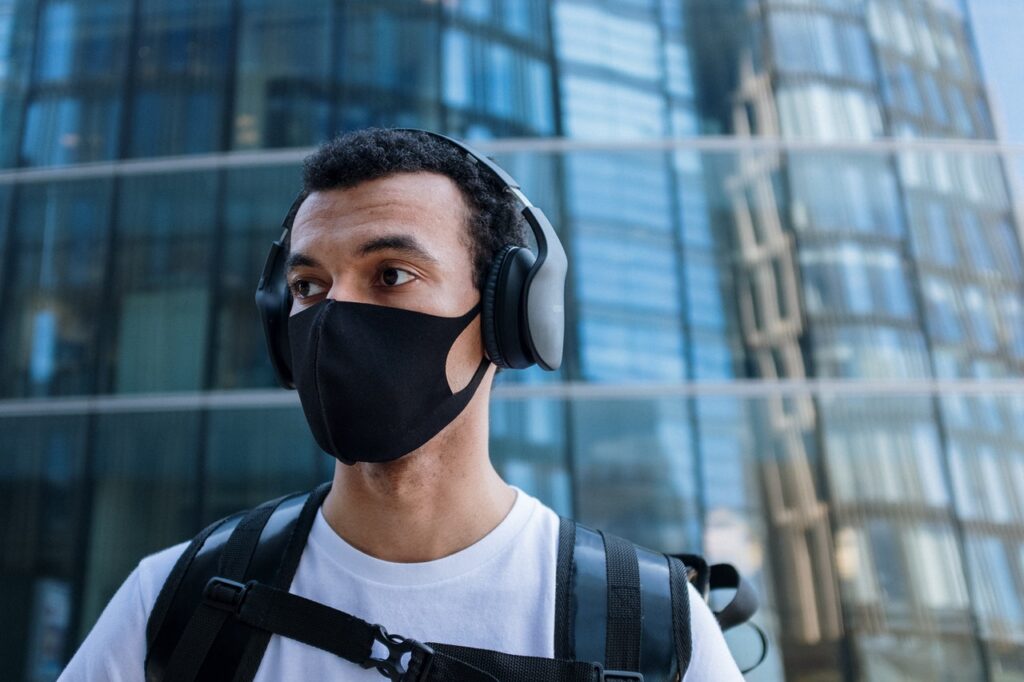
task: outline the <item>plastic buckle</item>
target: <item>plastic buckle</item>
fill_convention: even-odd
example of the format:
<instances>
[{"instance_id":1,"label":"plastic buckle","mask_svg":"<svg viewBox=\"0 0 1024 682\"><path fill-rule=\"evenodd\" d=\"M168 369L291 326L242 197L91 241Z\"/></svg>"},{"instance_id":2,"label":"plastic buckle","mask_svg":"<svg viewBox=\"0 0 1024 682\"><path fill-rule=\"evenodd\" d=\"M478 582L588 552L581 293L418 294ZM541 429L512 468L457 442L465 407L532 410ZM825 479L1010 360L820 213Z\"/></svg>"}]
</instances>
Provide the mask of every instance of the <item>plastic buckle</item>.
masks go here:
<instances>
[{"instance_id":1,"label":"plastic buckle","mask_svg":"<svg viewBox=\"0 0 1024 682\"><path fill-rule=\"evenodd\" d=\"M622 681L643 682L644 680L642 673L633 671L607 670L602 669L600 678L601 682L617 682Z\"/></svg>"},{"instance_id":2,"label":"plastic buckle","mask_svg":"<svg viewBox=\"0 0 1024 682\"><path fill-rule=\"evenodd\" d=\"M381 643L387 648L388 653L386 658L375 658L371 657L365 662L360 665L364 668L374 668L382 675L395 682L414 682L424 676L428 671L434 655L434 651L431 647L416 640L397 635L390 635L382 625L374 625L374 641ZM411 654L408 662L403 665L403 659L407 654ZM406 674L412 672L412 677L406 678Z\"/></svg>"},{"instance_id":3,"label":"plastic buckle","mask_svg":"<svg viewBox=\"0 0 1024 682\"><path fill-rule=\"evenodd\" d=\"M208 581L203 591L203 602L215 608L237 614L241 607L250 586L249 584L244 584L224 578L215 576Z\"/></svg>"}]
</instances>

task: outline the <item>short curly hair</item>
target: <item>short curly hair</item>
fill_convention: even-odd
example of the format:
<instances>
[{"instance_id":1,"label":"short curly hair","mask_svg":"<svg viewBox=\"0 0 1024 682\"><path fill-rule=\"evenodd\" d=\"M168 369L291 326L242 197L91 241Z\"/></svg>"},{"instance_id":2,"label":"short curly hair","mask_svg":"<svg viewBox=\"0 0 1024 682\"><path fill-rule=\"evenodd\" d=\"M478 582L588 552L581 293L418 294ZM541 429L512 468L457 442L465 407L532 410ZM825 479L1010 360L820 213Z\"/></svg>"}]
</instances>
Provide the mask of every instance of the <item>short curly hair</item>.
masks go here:
<instances>
[{"instance_id":1,"label":"short curly hair","mask_svg":"<svg viewBox=\"0 0 1024 682\"><path fill-rule=\"evenodd\" d=\"M435 172L449 177L459 188L470 210L466 233L473 270L473 279L479 291L483 291L490 264L498 252L507 244L526 246L524 224L514 198L492 174L478 164L469 161L464 152L453 145L424 132L384 128L366 128L342 134L324 143L303 161L303 193L356 186L364 182L406 172Z\"/></svg>"}]
</instances>

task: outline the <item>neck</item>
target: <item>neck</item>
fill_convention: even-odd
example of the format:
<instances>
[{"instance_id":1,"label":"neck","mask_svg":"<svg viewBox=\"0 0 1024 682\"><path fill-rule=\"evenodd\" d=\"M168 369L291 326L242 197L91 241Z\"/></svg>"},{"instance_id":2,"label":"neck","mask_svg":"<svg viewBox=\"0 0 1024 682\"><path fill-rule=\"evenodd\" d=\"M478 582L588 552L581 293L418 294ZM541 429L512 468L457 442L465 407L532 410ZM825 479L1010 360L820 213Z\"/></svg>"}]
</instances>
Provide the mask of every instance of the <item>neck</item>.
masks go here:
<instances>
[{"instance_id":1,"label":"neck","mask_svg":"<svg viewBox=\"0 0 1024 682\"><path fill-rule=\"evenodd\" d=\"M515 493L500 477L491 464L488 453L486 400L482 411L471 405L447 428L422 447L392 462L380 463L337 464L331 490L323 504L324 516L334 531L353 547L376 558L397 562L424 562L448 556L475 543L496 527L507 515L515 499Z\"/></svg>"}]
</instances>

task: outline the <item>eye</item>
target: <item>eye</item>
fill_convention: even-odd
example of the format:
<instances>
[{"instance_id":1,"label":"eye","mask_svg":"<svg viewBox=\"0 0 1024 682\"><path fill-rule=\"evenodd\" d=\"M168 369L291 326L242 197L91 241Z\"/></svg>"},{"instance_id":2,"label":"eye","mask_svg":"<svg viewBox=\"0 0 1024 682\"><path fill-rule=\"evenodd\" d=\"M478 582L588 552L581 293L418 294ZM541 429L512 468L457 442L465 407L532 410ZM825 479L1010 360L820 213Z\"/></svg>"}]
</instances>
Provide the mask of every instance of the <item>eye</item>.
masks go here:
<instances>
[{"instance_id":1,"label":"eye","mask_svg":"<svg viewBox=\"0 0 1024 682\"><path fill-rule=\"evenodd\" d=\"M380 279L384 284L386 288L394 288L413 280L415 276L407 270L395 267L385 267L380 270Z\"/></svg>"},{"instance_id":2,"label":"eye","mask_svg":"<svg viewBox=\"0 0 1024 682\"><path fill-rule=\"evenodd\" d=\"M300 279L295 279L289 285L293 298L299 300L303 300L307 298L323 292L324 287L308 280Z\"/></svg>"}]
</instances>

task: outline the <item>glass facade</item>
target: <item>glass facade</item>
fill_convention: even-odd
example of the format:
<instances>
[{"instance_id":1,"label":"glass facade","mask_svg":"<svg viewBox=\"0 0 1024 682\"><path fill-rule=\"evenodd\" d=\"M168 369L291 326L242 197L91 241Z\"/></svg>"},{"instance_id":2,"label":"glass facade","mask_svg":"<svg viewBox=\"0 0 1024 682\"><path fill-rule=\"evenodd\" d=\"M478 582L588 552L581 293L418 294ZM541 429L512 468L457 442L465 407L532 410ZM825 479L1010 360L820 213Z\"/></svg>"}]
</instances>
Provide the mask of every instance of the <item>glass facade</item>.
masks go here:
<instances>
[{"instance_id":1,"label":"glass facade","mask_svg":"<svg viewBox=\"0 0 1024 682\"><path fill-rule=\"evenodd\" d=\"M312 442L294 394L275 389L252 296L265 253L299 184L299 162L313 145L339 131L371 125L417 125L468 138L495 155L557 226L569 256L566 356L560 372L503 372L491 400L491 453L502 475L563 513L660 550L696 551L737 565L757 586L772 650L753 680L1024 680L1024 387L1024 275L1016 109L1021 78L1001 63L1022 49L1001 30L999 17L1019 13L1015 0L555 0L551 2L270 0L0 0L0 451L0 604L10 616L0 643L0 678L52 680L140 557L184 539L222 515L329 477L333 461ZM741 666L757 657L754 638L741 631L728 636Z\"/></svg>"}]
</instances>

